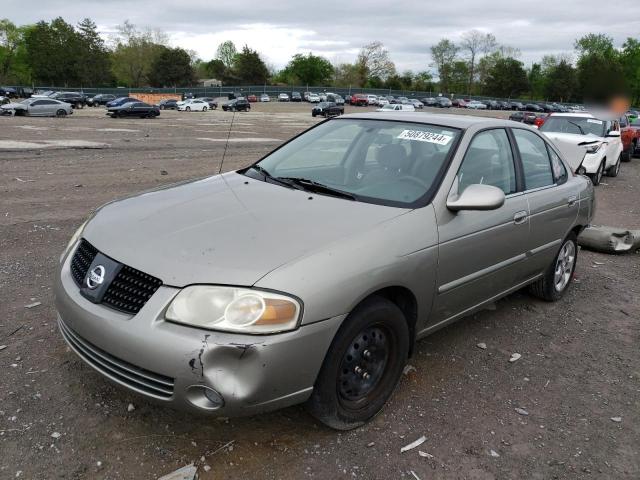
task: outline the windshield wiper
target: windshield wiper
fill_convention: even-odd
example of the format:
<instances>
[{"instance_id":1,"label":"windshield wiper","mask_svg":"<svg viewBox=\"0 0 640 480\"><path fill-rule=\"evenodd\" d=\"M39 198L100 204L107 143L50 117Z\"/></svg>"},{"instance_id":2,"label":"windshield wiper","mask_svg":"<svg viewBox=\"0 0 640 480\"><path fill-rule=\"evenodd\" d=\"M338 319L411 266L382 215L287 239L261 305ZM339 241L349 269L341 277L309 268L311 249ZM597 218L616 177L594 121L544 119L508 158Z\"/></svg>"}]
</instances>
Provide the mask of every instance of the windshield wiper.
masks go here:
<instances>
[{"instance_id":1,"label":"windshield wiper","mask_svg":"<svg viewBox=\"0 0 640 480\"><path fill-rule=\"evenodd\" d=\"M271 181L280 185L299 190L303 189L303 187L294 185L291 182L282 180L280 177L275 177L272 175L265 169L257 164L250 167L250 168L255 170L264 176L265 182Z\"/></svg>"},{"instance_id":2,"label":"windshield wiper","mask_svg":"<svg viewBox=\"0 0 640 480\"><path fill-rule=\"evenodd\" d=\"M578 124L574 122L570 121L567 122L577 127L583 136L585 133L582 127Z\"/></svg>"},{"instance_id":3,"label":"windshield wiper","mask_svg":"<svg viewBox=\"0 0 640 480\"><path fill-rule=\"evenodd\" d=\"M299 186L306 190L321 194L324 194L338 197L352 200L356 200L356 196L352 194L306 178L298 177L275 177L276 179Z\"/></svg>"}]
</instances>

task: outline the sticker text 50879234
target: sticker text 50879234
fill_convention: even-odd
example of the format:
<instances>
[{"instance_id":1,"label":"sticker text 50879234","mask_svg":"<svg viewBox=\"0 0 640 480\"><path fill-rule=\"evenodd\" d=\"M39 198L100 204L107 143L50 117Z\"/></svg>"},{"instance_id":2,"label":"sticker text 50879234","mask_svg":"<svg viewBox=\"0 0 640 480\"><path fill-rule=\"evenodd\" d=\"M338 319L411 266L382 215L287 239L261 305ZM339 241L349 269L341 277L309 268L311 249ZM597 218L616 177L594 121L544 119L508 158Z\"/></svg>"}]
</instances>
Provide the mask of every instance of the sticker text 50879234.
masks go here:
<instances>
[{"instance_id":1,"label":"sticker text 50879234","mask_svg":"<svg viewBox=\"0 0 640 480\"><path fill-rule=\"evenodd\" d=\"M398 135L397 139L403 139L433 143L440 145L447 145L451 141L452 137L448 135L431 132L422 131L416 130L404 130Z\"/></svg>"}]
</instances>

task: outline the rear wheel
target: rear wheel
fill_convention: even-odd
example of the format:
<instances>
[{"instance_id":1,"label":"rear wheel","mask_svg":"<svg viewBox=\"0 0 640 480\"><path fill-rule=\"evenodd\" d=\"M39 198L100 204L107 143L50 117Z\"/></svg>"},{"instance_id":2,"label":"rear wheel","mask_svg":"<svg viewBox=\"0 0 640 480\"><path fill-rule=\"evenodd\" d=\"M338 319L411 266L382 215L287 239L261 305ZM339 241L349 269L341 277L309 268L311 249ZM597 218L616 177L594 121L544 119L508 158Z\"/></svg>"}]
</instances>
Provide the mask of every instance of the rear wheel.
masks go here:
<instances>
[{"instance_id":1,"label":"rear wheel","mask_svg":"<svg viewBox=\"0 0 640 480\"><path fill-rule=\"evenodd\" d=\"M618 158L617 162L607 170L607 176L612 177L617 177L620 169L620 165L622 158L622 153Z\"/></svg>"},{"instance_id":2,"label":"rear wheel","mask_svg":"<svg viewBox=\"0 0 640 480\"><path fill-rule=\"evenodd\" d=\"M565 294L569 287L574 273L577 260L577 243L575 234L571 233L564 241L552 263L542 277L530 286L531 293L537 297L550 302L559 300Z\"/></svg>"},{"instance_id":3,"label":"rear wheel","mask_svg":"<svg viewBox=\"0 0 640 480\"><path fill-rule=\"evenodd\" d=\"M621 154L621 160L624 162L629 162L631 159L633 154L634 154L635 147L632 143L628 151L623 150Z\"/></svg>"},{"instance_id":4,"label":"rear wheel","mask_svg":"<svg viewBox=\"0 0 640 480\"><path fill-rule=\"evenodd\" d=\"M311 397L307 404L310 413L323 423L332 428L340 430L348 430L362 425L381 410L397 385L408 356L409 346L409 331L406 319L401 311L396 305L385 298L374 296L364 301L346 319L336 335L325 358Z\"/></svg>"}]
</instances>

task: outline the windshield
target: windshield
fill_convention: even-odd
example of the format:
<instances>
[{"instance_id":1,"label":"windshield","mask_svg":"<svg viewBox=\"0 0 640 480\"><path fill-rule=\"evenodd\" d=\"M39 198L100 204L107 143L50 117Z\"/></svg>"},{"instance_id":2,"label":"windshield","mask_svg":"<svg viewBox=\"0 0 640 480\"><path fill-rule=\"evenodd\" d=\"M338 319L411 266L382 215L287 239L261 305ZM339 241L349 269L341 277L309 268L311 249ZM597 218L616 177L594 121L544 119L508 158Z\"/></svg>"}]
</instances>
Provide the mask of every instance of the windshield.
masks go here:
<instances>
[{"instance_id":1,"label":"windshield","mask_svg":"<svg viewBox=\"0 0 640 480\"><path fill-rule=\"evenodd\" d=\"M573 134L586 135L590 134L601 137L605 137L605 122L598 119L582 117L550 116L540 128L541 131L546 132L569 133Z\"/></svg>"},{"instance_id":2,"label":"windshield","mask_svg":"<svg viewBox=\"0 0 640 480\"><path fill-rule=\"evenodd\" d=\"M459 129L418 123L378 120L352 119L340 119L323 123L291 141L261 160L258 164L263 174L286 179L304 179L340 192L349 194L359 201L396 206L411 207L434 190L447 159L460 134ZM255 166L246 172L255 171Z\"/></svg>"}]
</instances>

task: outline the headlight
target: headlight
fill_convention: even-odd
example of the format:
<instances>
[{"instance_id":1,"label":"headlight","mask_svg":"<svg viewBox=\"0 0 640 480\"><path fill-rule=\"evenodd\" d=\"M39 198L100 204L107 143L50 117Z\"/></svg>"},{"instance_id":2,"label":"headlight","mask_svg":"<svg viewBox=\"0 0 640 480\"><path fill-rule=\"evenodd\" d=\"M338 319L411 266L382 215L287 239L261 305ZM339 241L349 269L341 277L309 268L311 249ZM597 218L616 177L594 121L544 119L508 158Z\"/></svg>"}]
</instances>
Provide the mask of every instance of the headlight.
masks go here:
<instances>
[{"instance_id":1,"label":"headlight","mask_svg":"<svg viewBox=\"0 0 640 480\"><path fill-rule=\"evenodd\" d=\"M290 297L265 291L232 287L200 285L184 288L172 301L165 315L166 319L172 321L207 329L254 334L276 333L295 329L298 323L301 307L298 301Z\"/></svg>"},{"instance_id":2,"label":"headlight","mask_svg":"<svg viewBox=\"0 0 640 480\"><path fill-rule=\"evenodd\" d=\"M591 145L587 146L586 151L589 154L598 152L602 145L602 143L598 143Z\"/></svg>"},{"instance_id":3,"label":"headlight","mask_svg":"<svg viewBox=\"0 0 640 480\"><path fill-rule=\"evenodd\" d=\"M87 219L74 233L71 238L65 249L60 257L60 262L62 263L65 257L66 257L70 250L76 243L80 238L87 223L88 223L89 219Z\"/></svg>"}]
</instances>

